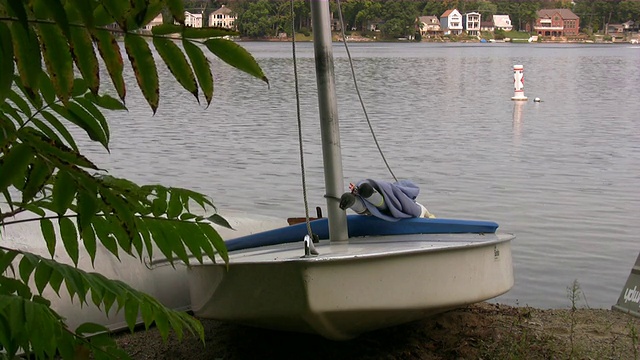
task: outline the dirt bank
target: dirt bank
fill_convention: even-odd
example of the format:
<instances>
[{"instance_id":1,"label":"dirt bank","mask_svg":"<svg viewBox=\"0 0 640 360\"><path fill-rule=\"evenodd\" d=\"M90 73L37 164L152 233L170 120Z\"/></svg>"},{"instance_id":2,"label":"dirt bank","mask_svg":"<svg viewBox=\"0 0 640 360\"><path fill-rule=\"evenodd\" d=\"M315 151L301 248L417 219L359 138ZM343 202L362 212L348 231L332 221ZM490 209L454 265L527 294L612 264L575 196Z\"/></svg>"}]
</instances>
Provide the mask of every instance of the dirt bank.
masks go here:
<instances>
[{"instance_id":1,"label":"dirt bank","mask_svg":"<svg viewBox=\"0 0 640 360\"><path fill-rule=\"evenodd\" d=\"M261 330L206 320L202 321L205 328L206 347L198 339L188 337L181 342L172 336L165 344L156 330L118 335L118 343L135 359L322 359L572 359L640 359L640 319L615 311L600 309L577 309L545 310L485 303L481 303L413 323L369 333L347 342L333 342L314 336Z\"/></svg>"}]
</instances>

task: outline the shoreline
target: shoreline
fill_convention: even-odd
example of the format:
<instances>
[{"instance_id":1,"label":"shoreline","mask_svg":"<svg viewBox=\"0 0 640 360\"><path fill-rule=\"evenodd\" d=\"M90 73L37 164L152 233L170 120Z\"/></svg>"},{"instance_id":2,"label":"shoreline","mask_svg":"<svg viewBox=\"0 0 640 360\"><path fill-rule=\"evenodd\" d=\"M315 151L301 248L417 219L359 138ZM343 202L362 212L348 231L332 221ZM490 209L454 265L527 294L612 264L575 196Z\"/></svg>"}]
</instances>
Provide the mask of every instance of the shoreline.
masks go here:
<instances>
[{"instance_id":1,"label":"shoreline","mask_svg":"<svg viewBox=\"0 0 640 360\"><path fill-rule=\"evenodd\" d=\"M205 319L201 319L205 332L206 346L193 336L186 335L182 342L171 334L164 343L156 329L114 335L118 343L134 359L246 359L269 358L342 359L506 359L533 359L566 358L595 359L640 359L640 319L619 311L603 309L539 309L528 307L518 307L484 302L453 310L411 323L364 334L353 340L341 342L330 341L313 335L281 332L252 328Z\"/></svg>"},{"instance_id":2,"label":"shoreline","mask_svg":"<svg viewBox=\"0 0 640 360\"><path fill-rule=\"evenodd\" d=\"M399 43L420 44L424 43L433 44L444 44L448 43L455 44L527 44L535 45L546 44L569 44L573 45L577 44L592 45L639 45L628 41L588 41L554 41L548 40L535 42L521 41L507 41L483 42L476 40L461 40L457 41L443 40L424 40L419 42L408 40L371 40L373 39L362 40L348 39L348 43ZM233 41L240 42L273 42L278 43L282 42L286 43L291 41L288 39L260 39L238 38ZM305 42L313 43L313 40L300 40L296 39L296 43ZM342 41L334 39L332 43L342 43Z\"/></svg>"},{"instance_id":3,"label":"shoreline","mask_svg":"<svg viewBox=\"0 0 640 360\"><path fill-rule=\"evenodd\" d=\"M536 41L529 42L530 37L522 37L499 39L492 39L472 37L446 37L424 38L419 41L411 40L406 38L398 39L379 39L375 37L362 36L358 34L353 35L346 35L348 43L377 43L464 43L503 43L526 44L587 44L591 45L595 44L610 45L638 45L640 38L634 37L615 40L615 38L606 41L602 36L591 38L586 38L582 37L576 38L552 37L536 37ZM231 38L235 41L242 42L291 42L289 37L244 38L239 36ZM296 42L313 42L313 37L297 35ZM332 35L332 42L342 42L342 35L334 32Z\"/></svg>"}]
</instances>

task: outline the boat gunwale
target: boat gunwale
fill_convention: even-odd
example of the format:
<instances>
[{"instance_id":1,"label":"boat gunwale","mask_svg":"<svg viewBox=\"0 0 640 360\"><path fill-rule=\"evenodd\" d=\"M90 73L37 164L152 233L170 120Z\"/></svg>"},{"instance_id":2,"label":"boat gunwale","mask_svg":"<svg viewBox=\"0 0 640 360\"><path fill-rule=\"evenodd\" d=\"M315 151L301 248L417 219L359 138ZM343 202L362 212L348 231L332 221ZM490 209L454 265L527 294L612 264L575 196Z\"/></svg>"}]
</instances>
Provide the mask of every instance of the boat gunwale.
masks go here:
<instances>
[{"instance_id":1,"label":"boat gunwale","mask_svg":"<svg viewBox=\"0 0 640 360\"><path fill-rule=\"evenodd\" d=\"M515 239L515 235L508 233L491 233L497 237L489 240L477 241L450 241L462 243L460 245L427 247L391 250L394 252L384 251L377 251L373 253L341 254L332 253L309 256L290 257L281 259L243 261L235 262L230 258L228 264L224 262L215 262L208 258L202 263L196 263L190 262L188 267L220 266L228 268L233 267L231 266L285 263L326 263L357 260L367 260L385 257L395 257L400 256L415 255L423 253L438 253L448 251L457 251L463 249L468 249L493 245L509 242ZM334 242L332 243L328 240L321 240L321 247L316 244L320 248L324 248L327 246L349 246L352 240L364 239L378 237L409 237L419 235L467 235L471 234L484 235L479 233L467 233L465 234L418 234L390 235L359 237L351 238L343 244ZM229 253L229 255L237 254L243 252L249 252L270 247L274 247L272 253L282 251L281 247L297 245L303 254L302 240L299 242L291 242L280 244L263 246L254 248L237 250ZM372 242L363 241L353 245L358 245L371 244ZM408 240L404 242L429 242L424 240ZM263 256L269 253L264 253L256 256ZM286 249L283 251L290 251L293 249Z\"/></svg>"}]
</instances>

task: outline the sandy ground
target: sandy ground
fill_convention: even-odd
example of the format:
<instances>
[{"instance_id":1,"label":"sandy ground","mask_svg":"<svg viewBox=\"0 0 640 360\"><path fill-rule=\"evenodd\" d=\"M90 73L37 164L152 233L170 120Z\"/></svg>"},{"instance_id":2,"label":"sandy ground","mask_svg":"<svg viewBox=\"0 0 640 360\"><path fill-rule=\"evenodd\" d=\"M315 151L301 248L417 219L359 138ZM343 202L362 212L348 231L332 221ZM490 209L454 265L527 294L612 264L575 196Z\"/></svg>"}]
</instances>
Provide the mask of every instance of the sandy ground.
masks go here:
<instances>
[{"instance_id":1,"label":"sandy ground","mask_svg":"<svg viewBox=\"0 0 640 360\"><path fill-rule=\"evenodd\" d=\"M179 342L173 335L164 343L156 330L119 334L117 341L134 359L377 359L601 359L640 359L640 319L620 312L602 309L576 309L544 310L526 307L514 307L498 304L480 303L468 307L455 310L413 323L365 334L351 341L335 342L311 335L277 332L222 323L210 320L202 320L205 330L205 345L198 339L187 337Z\"/></svg>"}]
</instances>

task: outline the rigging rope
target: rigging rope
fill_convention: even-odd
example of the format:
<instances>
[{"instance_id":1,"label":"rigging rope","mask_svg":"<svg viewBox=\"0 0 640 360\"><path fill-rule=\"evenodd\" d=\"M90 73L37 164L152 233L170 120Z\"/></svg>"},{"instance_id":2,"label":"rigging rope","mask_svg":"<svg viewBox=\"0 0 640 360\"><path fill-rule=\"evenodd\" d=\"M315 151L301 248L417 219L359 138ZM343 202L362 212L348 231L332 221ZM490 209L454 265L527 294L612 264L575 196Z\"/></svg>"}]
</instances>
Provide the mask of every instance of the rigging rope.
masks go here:
<instances>
[{"instance_id":1,"label":"rigging rope","mask_svg":"<svg viewBox=\"0 0 640 360\"><path fill-rule=\"evenodd\" d=\"M296 108L301 171L302 184L303 190L303 199L305 211L305 220L308 234L312 239L313 235L310 223L309 210L306 179L306 175L304 159L304 153L302 133L302 126L300 104L299 82L298 77L296 52L295 29L295 21L294 0L290 0L291 24L293 64L296 102ZM359 99L364 115L377 148L389 172L395 181L398 181L390 166L380 146L366 109L365 105L358 87L357 80L352 60L348 46L344 30L344 22L342 13L340 0L336 0L341 28L341 34L349 62L355 89Z\"/></svg>"},{"instance_id":2,"label":"rigging rope","mask_svg":"<svg viewBox=\"0 0 640 360\"><path fill-rule=\"evenodd\" d=\"M299 147L300 155L301 173L303 193L303 197L305 212L305 221L308 235L313 239L312 230L310 224L308 198L307 194L306 177L303 148L302 127L300 104L299 83L298 79L297 64L295 41L295 23L294 0L290 0L290 5L292 21L291 20L292 28L292 45L294 78L296 102Z\"/></svg>"},{"instance_id":3,"label":"rigging rope","mask_svg":"<svg viewBox=\"0 0 640 360\"><path fill-rule=\"evenodd\" d=\"M361 94L359 90L353 63L347 43L347 41L344 30L344 24L340 0L336 0L339 17L342 38L349 62L353 80L354 86L360 102L364 115L377 148L389 172L393 178L396 182L398 181L389 164L380 146L374 131L363 100Z\"/></svg>"}]
</instances>

